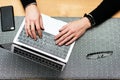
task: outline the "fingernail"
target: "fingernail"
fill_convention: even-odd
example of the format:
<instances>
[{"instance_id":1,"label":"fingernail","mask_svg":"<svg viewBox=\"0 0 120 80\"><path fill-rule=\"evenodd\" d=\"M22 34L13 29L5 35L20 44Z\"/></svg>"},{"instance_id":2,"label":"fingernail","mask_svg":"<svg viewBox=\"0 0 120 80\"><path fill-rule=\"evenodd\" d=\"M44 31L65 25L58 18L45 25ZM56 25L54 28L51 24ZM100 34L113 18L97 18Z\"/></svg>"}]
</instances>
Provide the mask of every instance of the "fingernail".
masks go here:
<instances>
[{"instance_id":1,"label":"fingernail","mask_svg":"<svg viewBox=\"0 0 120 80\"><path fill-rule=\"evenodd\" d=\"M27 37L30 35L26 34Z\"/></svg>"},{"instance_id":2,"label":"fingernail","mask_svg":"<svg viewBox=\"0 0 120 80\"><path fill-rule=\"evenodd\" d=\"M55 42L56 45L59 45L57 44L59 43Z\"/></svg>"},{"instance_id":3,"label":"fingernail","mask_svg":"<svg viewBox=\"0 0 120 80\"><path fill-rule=\"evenodd\" d=\"M65 44L65 46L68 46L68 44Z\"/></svg>"},{"instance_id":4,"label":"fingernail","mask_svg":"<svg viewBox=\"0 0 120 80\"><path fill-rule=\"evenodd\" d=\"M62 46L62 44L60 43L57 45Z\"/></svg>"},{"instance_id":5,"label":"fingernail","mask_svg":"<svg viewBox=\"0 0 120 80\"><path fill-rule=\"evenodd\" d=\"M37 39L38 38L33 39L36 41Z\"/></svg>"}]
</instances>

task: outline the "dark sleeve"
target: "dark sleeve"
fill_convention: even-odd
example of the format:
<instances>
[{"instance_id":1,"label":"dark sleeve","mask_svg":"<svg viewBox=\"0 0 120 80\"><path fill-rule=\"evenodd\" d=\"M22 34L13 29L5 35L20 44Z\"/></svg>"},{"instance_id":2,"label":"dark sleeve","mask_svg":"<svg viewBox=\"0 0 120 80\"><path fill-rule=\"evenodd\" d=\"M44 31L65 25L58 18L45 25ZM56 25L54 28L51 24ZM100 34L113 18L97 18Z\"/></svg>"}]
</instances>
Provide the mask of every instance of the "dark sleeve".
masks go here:
<instances>
[{"instance_id":1,"label":"dark sleeve","mask_svg":"<svg viewBox=\"0 0 120 80\"><path fill-rule=\"evenodd\" d=\"M21 0L21 2L24 8L29 4L37 1L35 0Z\"/></svg>"},{"instance_id":2,"label":"dark sleeve","mask_svg":"<svg viewBox=\"0 0 120 80\"><path fill-rule=\"evenodd\" d=\"M91 12L89 13L94 17L95 23L96 21L96 25L98 25L111 17L117 12L119 11L120 7L120 0L103 0L103 2L95 9Z\"/></svg>"}]
</instances>

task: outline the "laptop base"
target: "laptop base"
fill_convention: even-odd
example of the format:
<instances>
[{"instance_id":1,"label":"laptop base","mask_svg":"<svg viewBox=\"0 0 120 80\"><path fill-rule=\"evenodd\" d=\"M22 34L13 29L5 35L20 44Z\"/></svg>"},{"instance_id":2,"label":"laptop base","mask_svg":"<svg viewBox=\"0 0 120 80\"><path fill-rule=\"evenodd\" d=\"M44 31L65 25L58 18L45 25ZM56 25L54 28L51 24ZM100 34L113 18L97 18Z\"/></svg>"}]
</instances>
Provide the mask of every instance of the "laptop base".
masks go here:
<instances>
[{"instance_id":1,"label":"laptop base","mask_svg":"<svg viewBox=\"0 0 120 80\"><path fill-rule=\"evenodd\" d=\"M66 63L61 62L58 60L56 60L41 54L40 56L40 53L38 54L32 50L31 51L26 48L24 48L21 46L14 44L12 44L12 49L11 49L13 53L17 54L23 57L33 61L41 64L47 67L51 67L49 68L59 71L63 71L64 68Z\"/></svg>"}]
</instances>

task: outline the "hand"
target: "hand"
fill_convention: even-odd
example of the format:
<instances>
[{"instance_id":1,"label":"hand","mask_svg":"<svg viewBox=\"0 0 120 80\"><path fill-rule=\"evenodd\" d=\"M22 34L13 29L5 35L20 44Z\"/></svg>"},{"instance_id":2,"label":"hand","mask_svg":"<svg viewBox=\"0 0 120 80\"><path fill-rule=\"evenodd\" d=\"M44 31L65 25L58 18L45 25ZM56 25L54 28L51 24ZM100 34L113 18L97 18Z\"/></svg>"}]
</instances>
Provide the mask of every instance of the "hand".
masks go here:
<instances>
[{"instance_id":1,"label":"hand","mask_svg":"<svg viewBox=\"0 0 120 80\"><path fill-rule=\"evenodd\" d=\"M85 17L83 18L82 19L71 22L64 26L59 30L60 33L59 34L55 36L56 44L60 46L64 45L62 44L68 45L72 43L76 40L82 35L83 35L88 28L90 28L91 25L88 19L88 18Z\"/></svg>"},{"instance_id":2,"label":"hand","mask_svg":"<svg viewBox=\"0 0 120 80\"><path fill-rule=\"evenodd\" d=\"M25 25L25 27L26 35L31 37L32 38L36 40L37 39L36 34L36 29L37 31L37 32L40 38L42 37L42 30L44 29L43 24L42 18L38 9L36 5L30 4L32 5L27 6L25 10L26 12L25 22L26 20Z\"/></svg>"}]
</instances>

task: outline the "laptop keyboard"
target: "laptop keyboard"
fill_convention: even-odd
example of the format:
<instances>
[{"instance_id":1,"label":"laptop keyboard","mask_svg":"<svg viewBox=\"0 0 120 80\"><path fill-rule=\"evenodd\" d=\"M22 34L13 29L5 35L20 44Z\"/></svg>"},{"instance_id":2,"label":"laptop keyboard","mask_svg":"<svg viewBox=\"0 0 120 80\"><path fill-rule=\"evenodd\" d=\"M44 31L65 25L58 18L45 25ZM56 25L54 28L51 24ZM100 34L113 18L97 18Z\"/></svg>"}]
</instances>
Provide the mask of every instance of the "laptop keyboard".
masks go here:
<instances>
[{"instance_id":1,"label":"laptop keyboard","mask_svg":"<svg viewBox=\"0 0 120 80\"><path fill-rule=\"evenodd\" d=\"M42 39L38 38L38 37L37 35L37 40L35 41L36 40L29 38L31 37L27 37L24 29L23 29L20 34L18 38L19 42L24 43L26 45L33 47L37 49L51 54L58 57L65 59L68 53L70 46L60 46L56 45L54 39L54 35L48 33L43 31L43 34Z\"/></svg>"}]
</instances>

